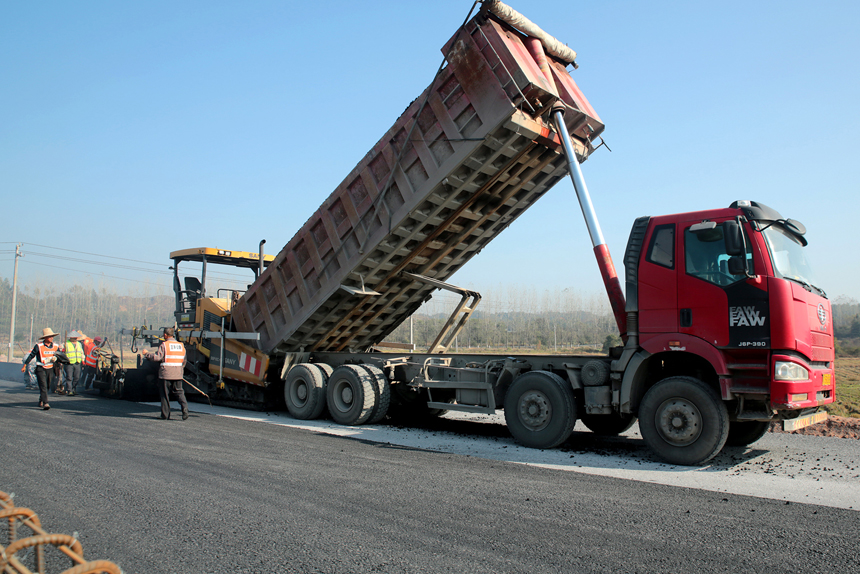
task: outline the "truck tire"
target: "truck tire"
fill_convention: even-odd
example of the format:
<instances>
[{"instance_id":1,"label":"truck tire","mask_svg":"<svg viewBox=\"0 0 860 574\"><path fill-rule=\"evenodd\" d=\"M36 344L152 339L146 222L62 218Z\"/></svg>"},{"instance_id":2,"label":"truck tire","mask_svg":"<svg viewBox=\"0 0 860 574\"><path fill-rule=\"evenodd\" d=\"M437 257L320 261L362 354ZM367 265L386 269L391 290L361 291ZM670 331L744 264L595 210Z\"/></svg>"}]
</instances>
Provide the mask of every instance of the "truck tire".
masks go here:
<instances>
[{"instance_id":1,"label":"truck tire","mask_svg":"<svg viewBox=\"0 0 860 574\"><path fill-rule=\"evenodd\" d=\"M326 397L328 405L328 411L335 422L346 425L359 425L367 422L372 414L377 401L374 379L369 373L357 365L343 365L334 369L326 386Z\"/></svg>"},{"instance_id":2,"label":"truck tire","mask_svg":"<svg viewBox=\"0 0 860 574\"><path fill-rule=\"evenodd\" d=\"M370 416L367 423L374 424L380 422L386 415L390 405L391 399L391 390L389 382L382 369L374 365L362 364L361 366L367 373L373 377L376 393L376 403Z\"/></svg>"},{"instance_id":3,"label":"truck tire","mask_svg":"<svg viewBox=\"0 0 860 574\"><path fill-rule=\"evenodd\" d=\"M625 413L621 414L598 415L590 414L584 414L579 418L587 428L595 434L603 436L616 436L630 429L637 420L633 414Z\"/></svg>"},{"instance_id":4,"label":"truck tire","mask_svg":"<svg viewBox=\"0 0 860 574\"><path fill-rule=\"evenodd\" d=\"M762 438L768 432L770 425L770 421L732 421L729 425L729 430L726 442L726 446L746 446L752 444Z\"/></svg>"},{"instance_id":5,"label":"truck tire","mask_svg":"<svg viewBox=\"0 0 860 574\"><path fill-rule=\"evenodd\" d=\"M310 420L319 418L325 408L326 402L326 379L322 370L318 366L308 363L301 363L291 368L284 383L284 398L289 413L295 418L301 420Z\"/></svg>"},{"instance_id":6,"label":"truck tire","mask_svg":"<svg viewBox=\"0 0 860 574\"><path fill-rule=\"evenodd\" d=\"M516 441L525 446L542 449L554 448L568 439L572 432L576 421L576 403L571 386L556 374L546 371L531 371L516 378L506 393L504 404L505 419L509 430Z\"/></svg>"},{"instance_id":7,"label":"truck tire","mask_svg":"<svg viewBox=\"0 0 860 574\"><path fill-rule=\"evenodd\" d=\"M333 371L333 367L325 363L311 363L322 371L326 380L330 377Z\"/></svg>"},{"instance_id":8,"label":"truck tire","mask_svg":"<svg viewBox=\"0 0 860 574\"><path fill-rule=\"evenodd\" d=\"M724 446L729 430L729 423L727 409L715 390L696 378L684 376L663 379L647 391L639 407L639 423L642 436L648 446L658 457L671 464L690 466L703 464L714 457Z\"/></svg>"}]
</instances>

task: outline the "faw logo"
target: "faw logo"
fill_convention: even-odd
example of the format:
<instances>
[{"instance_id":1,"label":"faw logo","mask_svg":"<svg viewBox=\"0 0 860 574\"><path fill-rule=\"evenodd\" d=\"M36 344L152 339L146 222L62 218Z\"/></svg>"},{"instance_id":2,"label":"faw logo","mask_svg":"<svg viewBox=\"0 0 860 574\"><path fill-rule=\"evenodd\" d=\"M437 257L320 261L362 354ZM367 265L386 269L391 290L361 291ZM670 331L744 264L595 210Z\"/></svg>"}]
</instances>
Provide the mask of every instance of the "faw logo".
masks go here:
<instances>
[{"instance_id":1,"label":"faw logo","mask_svg":"<svg viewBox=\"0 0 860 574\"><path fill-rule=\"evenodd\" d=\"M730 327L741 326L763 326L767 316L761 316L758 310L752 306L747 306L741 307L729 307L730 317Z\"/></svg>"}]
</instances>

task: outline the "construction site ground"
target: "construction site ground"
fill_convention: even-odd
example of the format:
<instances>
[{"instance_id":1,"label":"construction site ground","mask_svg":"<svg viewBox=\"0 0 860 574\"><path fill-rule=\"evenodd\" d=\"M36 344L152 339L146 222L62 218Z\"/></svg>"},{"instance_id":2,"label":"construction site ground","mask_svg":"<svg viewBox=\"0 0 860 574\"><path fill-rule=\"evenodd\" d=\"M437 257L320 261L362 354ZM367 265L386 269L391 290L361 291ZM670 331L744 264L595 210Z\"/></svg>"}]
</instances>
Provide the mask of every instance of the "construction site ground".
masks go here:
<instances>
[{"instance_id":1,"label":"construction site ground","mask_svg":"<svg viewBox=\"0 0 860 574\"><path fill-rule=\"evenodd\" d=\"M860 531L860 443L850 440L770 433L749 448L727 449L707 466L691 468L661 464L652 457L635 427L622 436L606 440L581 429L561 448L544 451L519 447L494 416L447 416L428 425L371 425L347 428L327 421L296 421L284 413L248 412L193 403L190 419L159 420L157 405L114 400L96 396L56 397L49 412L36 408L36 395L18 382L0 382L0 426L4 447L0 484L20 505L32 508L56 532L77 533L87 556L114 561L126 572L511 572L564 571L599 572L617 571L722 573L729 562L734 570L809 572L856 572Z\"/></svg>"}]
</instances>

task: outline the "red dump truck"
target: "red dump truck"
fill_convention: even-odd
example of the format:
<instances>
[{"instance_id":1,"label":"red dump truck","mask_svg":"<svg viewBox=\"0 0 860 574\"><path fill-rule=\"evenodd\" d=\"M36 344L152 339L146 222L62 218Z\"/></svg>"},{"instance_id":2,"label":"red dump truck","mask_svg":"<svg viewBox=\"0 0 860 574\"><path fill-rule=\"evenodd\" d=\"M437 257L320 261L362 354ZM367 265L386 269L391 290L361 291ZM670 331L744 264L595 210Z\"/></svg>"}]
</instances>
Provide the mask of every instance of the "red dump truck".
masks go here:
<instances>
[{"instance_id":1,"label":"red dump truck","mask_svg":"<svg viewBox=\"0 0 860 574\"><path fill-rule=\"evenodd\" d=\"M492 413L503 408L508 429L519 443L540 449L564 444L579 419L596 434L613 435L625 431L638 419L643 439L659 458L674 464L702 464L727 445L747 445L760 438L775 419L792 430L827 418L820 407L834 401L834 341L829 300L815 282L803 248L807 243L804 226L755 201L736 201L727 207L690 213L640 218L634 222L623 261L626 289L621 288L579 167L600 144L604 125L568 72L577 54L501 2L483 1L479 12L457 31L442 49L446 62L432 83L410 106L276 256L225 251L202 248L173 252L179 333L189 349L188 381L217 399L251 407L282 397L291 415L303 420L328 415L340 424L353 425L379 421L394 410L421 412L457 411ZM445 281L562 178L572 178L623 343L605 355L520 355L457 354L447 351L481 296ZM423 352L385 348L385 338L439 288L458 293L462 299L430 348ZM213 297L205 292L206 263L253 268L256 277L246 292ZM179 284L180 263L190 260L203 262L203 277Z\"/></svg>"}]
</instances>

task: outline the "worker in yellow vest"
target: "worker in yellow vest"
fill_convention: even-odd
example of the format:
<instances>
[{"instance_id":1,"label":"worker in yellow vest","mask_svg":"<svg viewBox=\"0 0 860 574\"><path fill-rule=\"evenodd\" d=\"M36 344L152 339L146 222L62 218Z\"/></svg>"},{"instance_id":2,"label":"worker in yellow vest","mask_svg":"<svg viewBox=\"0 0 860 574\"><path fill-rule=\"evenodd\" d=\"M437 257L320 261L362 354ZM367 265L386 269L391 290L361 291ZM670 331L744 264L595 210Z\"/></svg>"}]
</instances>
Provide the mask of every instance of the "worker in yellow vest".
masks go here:
<instances>
[{"instance_id":1,"label":"worker in yellow vest","mask_svg":"<svg viewBox=\"0 0 860 574\"><path fill-rule=\"evenodd\" d=\"M81 377L84 357L84 352L81 343L77 340L82 334L76 331L70 332L64 345L61 349L65 354L68 359L68 364L64 365L65 376L66 380L66 393L73 396L77 394L77 386Z\"/></svg>"}]
</instances>

